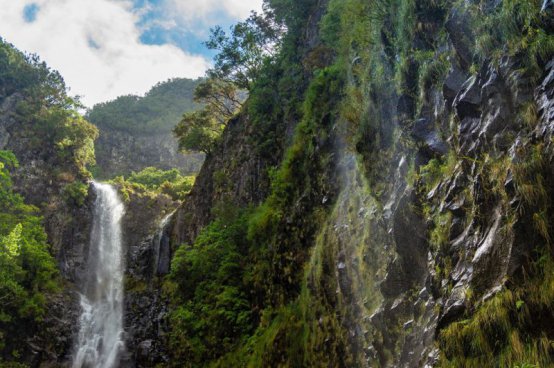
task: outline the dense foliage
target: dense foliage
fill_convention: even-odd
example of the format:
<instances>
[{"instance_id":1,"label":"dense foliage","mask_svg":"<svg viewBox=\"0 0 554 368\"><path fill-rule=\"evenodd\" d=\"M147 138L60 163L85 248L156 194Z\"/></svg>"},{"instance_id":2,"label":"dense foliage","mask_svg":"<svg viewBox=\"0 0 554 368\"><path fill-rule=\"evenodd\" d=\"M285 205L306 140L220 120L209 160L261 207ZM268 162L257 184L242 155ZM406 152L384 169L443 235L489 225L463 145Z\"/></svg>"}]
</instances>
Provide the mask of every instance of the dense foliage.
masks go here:
<instances>
[{"instance_id":1,"label":"dense foliage","mask_svg":"<svg viewBox=\"0 0 554 368\"><path fill-rule=\"evenodd\" d=\"M253 12L249 18L232 26L229 35L219 26L211 30L211 37L205 44L209 49L217 50L214 67L207 71L207 79L197 86L194 97L196 102L204 106L201 110L186 113L173 131L179 142L179 146L182 151L202 151L209 154L216 144L226 125L241 107L246 91L250 91L255 81L280 50L281 41L285 28L283 23L277 22L273 13L266 6L266 12L262 15Z\"/></svg>"},{"instance_id":2,"label":"dense foliage","mask_svg":"<svg viewBox=\"0 0 554 368\"><path fill-rule=\"evenodd\" d=\"M50 323L54 312L51 306L54 298L58 298L61 284L55 259L51 255L45 228L51 218L44 219L40 214L59 211L56 226L62 227L71 221L69 212L83 204L88 190L86 182L90 177L88 166L94 164L94 141L98 133L97 129L83 118L77 111L82 107L79 102L68 95L68 89L59 73L52 70L36 56L24 54L7 42L0 40L0 96L2 129L9 134L3 142L14 152L0 151L0 359L21 361L28 358L28 340L32 336L45 341L46 324ZM18 193L31 194L33 203L40 204L41 209L25 204L29 199ZM11 178L17 176L17 193L13 187ZM36 185L41 185L42 196L35 195ZM48 208L41 207L48 201Z\"/></svg>"},{"instance_id":3,"label":"dense foliage","mask_svg":"<svg viewBox=\"0 0 554 368\"><path fill-rule=\"evenodd\" d=\"M235 85L240 89L249 90L263 67L265 62L279 51L279 42L284 30L282 24L276 21L272 13L268 9L262 16L253 12L249 18L232 26L229 35L219 26L213 29L209 40L205 43L209 49L218 51L215 57L215 66L207 72L209 78L222 80Z\"/></svg>"},{"instance_id":4,"label":"dense foliage","mask_svg":"<svg viewBox=\"0 0 554 368\"><path fill-rule=\"evenodd\" d=\"M193 187L195 179L195 176L182 176L178 169L164 170L152 167L149 167L139 172L132 172L128 179L121 176L115 178L113 182L119 185L124 196L127 200L129 197L129 192L133 191L146 192L152 195L165 194L169 196L174 200L183 200Z\"/></svg>"},{"instance_id":5,"label":"dense foliage","mask_svg":"<svg viewBox=\"0 0 554 368\"><path fill-rule=\"evenodd\" d=\"M180 121L175 127L173 131L174 135L178 138L179 149L184 152L189 152L200 151L207 154L211 152L222 133L224 128L228 122L242 106L243 99L235 84L218 79L210 78L200 83L196 88L194 94L194 101L204 107L202 109L191 112L185 113Z\"/></svg>"},{"instance_id":6,"label":"dense foliage","mask_svg":"<svg viewBox=\"0 0 554 368\"><path fill-rule=\"evenodd\" d=\"M308 73L295 61L303 51L298 44L300 36L295 27L310 17L314 4L303 3L300 12L285 20L284 9L289 6L297 7L294 2L277 4L273 17L278 13L283 26L288 21L289 32L281 41L279 54L267 59L254 81L245 108L256 129L252 138L258 153L279 160L286 144L283 121L300 120L291 146L287 151L282 167L275 169L272 175L272 194L265 204L256 210L241 212L223 200L214 206L215 221L202 231L194 243L180 246L172 263L172 272L166 288L173 301L171 343L178 361L186 361L187 366L202 366L211 361L226 366L246 366L253 349L259 349L276 337L276 333L287 326L288 317L279 315L282 307L298 296L303 264L319 222L328 207L327 200L322 200L331 189L321 173L331 168L332 156L330 150L332 145L330 117L340 96L342 76L340 70L328 66L331 59L327 58L311 65ZM253 366L267 366L262 357L257 356L249 363ZM303 348L300 344L292 348L293 340L281 344L296 351ZM276 326L270 323L276 315L284 324ZM290 329L290 333L301 339L303 331ZM313 82L309 83L310 73L314 73ZM301 199L302 193L312 193ZM304 359L298 354L297 363Z\"/></svg>"},{"instance_id":7,"label":"dense foliage","mask_svg":"<svg viewBox=\"0 0 554 368\"><path fill-rule=\"evenodd\" d=\"M47 311L47 296L58 291L60 282L55 261L48 251L48 246L41 218L37 208L26 205L21 196L13 192L9 170L17 168L18 162L10 151L0 151L0 358L10 356L14 358L18 358L18 350L22 346L14 346L13 343L21 333L30 332L21 330L23 325L30 330L34 330L44 317Z\"/></svg>"},{"instance_id":8,"label":"dense foliage","mask_svg":"<svg viewBox=\"0 0 554 368\"><path fill-rule=\"evenodd\" d=\"M171 131L183 113L199 107L193 100L194 89L201 80L175 78L164 82L160 82L142 97L134 95L121 96L112 101L96 104L87 114L87 118L100 128L119 130L130 133L166 133Z\"/></svg>"},{"instance_id":9,"label":"dense foliage","mask_svg":"<svg viewBox=\"0 0 554 368\"><path fill-rule=\"evenodd\" d=\"M187 366L199 366L208 361L215 359L224 352L232 349L252 331L253 312L250 305L248 287L245 277L249 259L245 257L249 248L246 239L248 215L236 213L228 214L224 217L214 222L199 235L192 246L181 246L175 254L166 288L170 295L174 308L170 316L170 322L173 327L170 336L170 344L172 352L179 362L186 362Z\"/></svg>"},{"instance_id":10,"label":"dense foliage","mask_svg":"<svg viewBox=\"0 0 554 368\"><path fill-rule=\"evenodd\" d=\"M16 106L16 113L15 117L21 124L20 134L28 137L29 141L28 151L45 151L47 160L59 167L75 166L83 177L88 177L87 165L94 164L94 141L98 134L97 129L86 121L77 111L81 106L78 101L68 96L65 84L59 73L50 69L46 64L33 55L25 55L9 44L0 39L0 103L9 97Z\"/></svg>"}]
</instances>

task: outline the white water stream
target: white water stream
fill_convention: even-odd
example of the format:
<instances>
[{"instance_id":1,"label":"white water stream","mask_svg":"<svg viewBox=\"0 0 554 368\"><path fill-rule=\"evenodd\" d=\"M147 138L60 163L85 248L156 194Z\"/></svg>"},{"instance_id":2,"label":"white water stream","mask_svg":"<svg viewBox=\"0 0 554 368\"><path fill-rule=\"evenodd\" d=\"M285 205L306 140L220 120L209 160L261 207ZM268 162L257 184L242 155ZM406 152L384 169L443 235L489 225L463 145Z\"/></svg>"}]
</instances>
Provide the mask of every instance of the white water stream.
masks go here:
<instances>
[{"instance_id":1,"label":"white water stream","mask_svg":"<svg viewBox=\"0 0 554 368\"><path fill-rule=\"evenodd\" d=\"M123 312L123 284L124 264L122 258L121 221L124 211L124 207L113 187L107 184L92 182L97 196L94 205L94 213L87 269L86 280L81 298L82 313L80 317L80 328L72 368L110 368L117 367L124 347Z\"/></svg>"}]
</instances>

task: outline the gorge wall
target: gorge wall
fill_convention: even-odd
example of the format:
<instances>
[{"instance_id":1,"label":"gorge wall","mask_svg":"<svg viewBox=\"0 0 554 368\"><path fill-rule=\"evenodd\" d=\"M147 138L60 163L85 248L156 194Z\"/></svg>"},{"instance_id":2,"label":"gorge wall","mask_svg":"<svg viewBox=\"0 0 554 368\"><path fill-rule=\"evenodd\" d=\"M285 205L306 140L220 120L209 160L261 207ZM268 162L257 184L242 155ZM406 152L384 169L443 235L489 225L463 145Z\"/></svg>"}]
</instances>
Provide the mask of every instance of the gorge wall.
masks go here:
<instances>
[{"instance_id":1,"label":"gorge wall","mask_svg":"<svg viewBox=\"0 0 554 368\"><path fill-rule=\"evenodd\" d=\"M123 183L119 188L124 201L123 238L126 259L124 323L127 350L122 366L215 367L545 367L554 363L554 255L552 246L554 179L553 131L554 127L554 7L551 1L347 0L267 0L274 21L287 29L276 54L258 73L241 112L232 118L202 167L192 190L181 205L167 196L127 190ZM60 136L48 144L36 144L37 127L48 124L37 115L23 115L18 103L31 98L20 92L0 90L0 149L12 150L21 162L13 172L14 188L41 211L49 241L63 278L65 291L52 296L42 332L29 320L30 332L13 340L24 347L19 358L6 348L1 358L36 366L67 365L77 329L78 308L76 291L89 242L93 197L78 145L60 153ZM105 158L110 165L133 154L134 143L146 148L152 143L116 135L104 139L126 139L125 149ZM89 147L95 131L80 121Z\"/></svg>"},{"instance_id":2,"label":"gorge wall","mask_svg":"<svg viewBox=\"0 0 554 368\"><path fill-rule=\"evenodd\" d=\"M118 175L128 176L133 172L138 172L148 167L155 167L163 170L178 169L183 173L189 175L195 174L200 170L204 157L202 153L192 154L183 154L179 153L177 141L171 132L163 133L146 133L121 131L101 126L99 137L95 143L96 161L100 176L106 178L112 178Z\"/></svg>"},{"instance_id":3,"label":"gorge wall","mask_svg":"<svg viewBox=\"0 0 554 368\"><path fill-rule=\"evenodd\" d=\"M548 1L515 2L379 1L371 3L354 1L269 2L277 17L289 26L279 56L261 73L240 116L230 122L215 152L208 156L191 193L175 217L173 245L178 247L169 280L173 283L170 342L174 361L187 361L186 366L331 366L335 367L506 366L549 366L553 360L552 309L551 244L552 149L551 145L553 67L552 4ZM227 244L205 270L195 263L214 253L213 244ZM214 273L225 273L230 263L241 270L229 273L230 280L220 280ZM217 315L228 311L226 330ZM201 296L203 287L219 296Z\"/></svg>"}]
</instances>

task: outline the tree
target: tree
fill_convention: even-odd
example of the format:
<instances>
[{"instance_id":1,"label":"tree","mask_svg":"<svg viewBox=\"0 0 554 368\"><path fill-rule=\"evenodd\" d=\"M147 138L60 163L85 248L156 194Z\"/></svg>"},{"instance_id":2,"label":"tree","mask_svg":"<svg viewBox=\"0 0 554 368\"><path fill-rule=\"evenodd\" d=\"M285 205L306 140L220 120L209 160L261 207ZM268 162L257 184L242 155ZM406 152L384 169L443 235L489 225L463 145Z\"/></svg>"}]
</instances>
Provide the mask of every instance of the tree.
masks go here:
<instances>
[{"instance_id":1,"label":"tree","mask_svg":"<svg viewBox=\"0 0 554 368\"><path fill-rule=\"evenodd\" d=\"M284 32L284 27L274 21L273 12L265 12L261 15L253 11L249 18L232 26L230 35L226 34L220 26L211 29L210 39L205 44L209 49L219 51L214 58L215 66L206 73L211 78L235 84L239 89L250 90L253 81L259 73L265 61L277 53L279 49L279 42Z\"/></svg>"},{"instance_id":2,"label":"tree","mask_svg":"<svg viewBox=\"0 0 554 368\"><path fill-rule=\"evenodd\" d=\"M210 38L205 45L210 49L220 51L214 58L215 66L207 72L207 78L196 87L194 94L194 101L204 106L202 110L186 113L174 129L174 134L178 139L180 151L199 151L210 153L215 143L223 131L227 123L240 109L249 89L259 74L263 66L278 50L281 37L284 32L284 28L274 21L273 12L266 11L262 16L253 11L249 18L231 27L231 32L229 36L219 26L211 30Z\"/></svg>"},{"instance_id":3,"label":"tree","mask_svg":"<svg viewBox=\"0 0 554 368\"><path fill-rule=\"evenodd\" d=\"M10 170L18 166L18 162L11 151L0 151L0 356L4 356L5 338L19 329L24 321L28 327L31 320L40 321L47 312L46 294L51 294L59 290L59 276L55 261L48 251L47 237L42 224L43 219L37 215L39 209L25 204L21 196L13 192Z\"/></svg>"},{"instance_id":4,"label":"tree","mask_svg":"<svg viewBox=\"0 0 554 368\"><path fill-rule=\"evenodd\" d=\"M178 139L179 148L182 152L199 151L209 154L214 146L214 143L221 134L225 126L207 108L201 110L184 114L182 119L174 129L174 133Z\"/></svg>"},{"instance_id":5,"label":"tree","mask_svg":"<svg viewBox=\"0 0 554 368\"><path fill-rule=\"evenodd\" d=\"M210 153L216 141L223 131L228 121L240 108L244 99L244 93L240 93L234 84L218 79L212 79L205 80L196 87L194 94L194 101L204 106L201 110L185 113L182 118L173 131L178 140L180 150L184 152L195 151L201 151L205 153Z\"/></svg>"}]
</instances>

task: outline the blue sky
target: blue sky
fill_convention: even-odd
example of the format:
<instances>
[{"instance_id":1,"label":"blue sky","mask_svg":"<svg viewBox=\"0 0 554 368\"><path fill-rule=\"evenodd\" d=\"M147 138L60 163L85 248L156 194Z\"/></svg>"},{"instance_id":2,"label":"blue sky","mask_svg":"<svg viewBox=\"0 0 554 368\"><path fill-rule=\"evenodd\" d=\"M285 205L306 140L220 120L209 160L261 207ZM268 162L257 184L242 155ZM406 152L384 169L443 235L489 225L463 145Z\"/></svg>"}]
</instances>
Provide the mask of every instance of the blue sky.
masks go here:
<instances>
[{"instance_id":1,"label":"blue sky","mask_svg":"<svg viewBox=\"0 0 554 368\"><path fill-rule=\"evenodd\" d=\"M53 68L60 71L74 95L79 95L85 105L90 107L96 103L112 99L122 94L143 94L157 82L176 77L201 77L210 65L213 52L206 49L202 42L208 38L210 28L220 24L225 30L231 25L247 17L252 9L260 11L262 0L0 0L0 36L23 51L37 54Z\"/></svg>"},{"instance_id":2,"label":"blue sky","mask_svg":"<svg viewBox=\"0 0 554 368\"><path fill-rule=\"evenodd\" d=\"M177 17L168 13L163 0L134 0L134 9L141 14L139 24L143 29L140 39L142 43L153 45L162 45L168 43L173 44L186 51L203 55L210 58L213 57L213 52L205 47L203 43L208 36L208 29L216 25L220 25L227 29L240 18L230 14L224 10L212 10L208 19L200 17L197 19L192 19L192 23L180 24ZM147 11L141 12L142 9Z\"/></svg>"}]
</instances>

